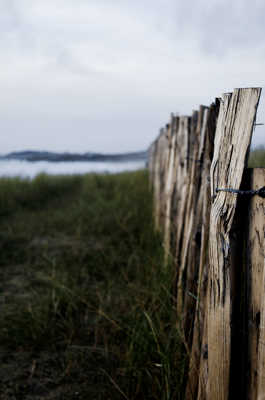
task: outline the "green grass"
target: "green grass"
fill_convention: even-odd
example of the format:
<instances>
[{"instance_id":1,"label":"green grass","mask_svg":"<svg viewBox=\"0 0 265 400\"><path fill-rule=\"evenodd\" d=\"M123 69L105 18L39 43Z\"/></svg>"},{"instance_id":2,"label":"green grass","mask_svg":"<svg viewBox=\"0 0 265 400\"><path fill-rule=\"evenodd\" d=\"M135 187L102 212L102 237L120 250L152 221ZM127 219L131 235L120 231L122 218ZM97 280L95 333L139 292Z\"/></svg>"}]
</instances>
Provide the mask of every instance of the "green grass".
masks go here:
<instances>
[{"instance_id":1,"label":"green grass","mask_svg":"<svg viewBox=\"0 0 265 400\"><path fill-rule=\"evenodd\" d=\"M254 149L250 152L249 161L248 163L249 167L253 168L257 167L261 167L265 168L265 148L264 146L260 146Z\"/></svg>"},{"instance_id":2,"label":"green grass","mask_svg":"<svg viewBox=\"0 0 265 400\"><path fill-rule=\"evenodd\" d=\"M5 306L0 317L0 341L10 353L29 352L33 354L42 354L47 351L58 355L58 361L52 369L56 382L63 390L67 382L78 382L79 391L84 398L107 399L181 399L186 359L177 328L177 318L174 307L174 299L171 293L173 270L170 264L165 267L161 238L153 231L152 200L148 187L147 171L113 175L92 175L69 177L49 177L42 174L32 181L5 178L0 180L0 211L1 215L0 248L0 284Z\"/></svg>"}]
</instances>

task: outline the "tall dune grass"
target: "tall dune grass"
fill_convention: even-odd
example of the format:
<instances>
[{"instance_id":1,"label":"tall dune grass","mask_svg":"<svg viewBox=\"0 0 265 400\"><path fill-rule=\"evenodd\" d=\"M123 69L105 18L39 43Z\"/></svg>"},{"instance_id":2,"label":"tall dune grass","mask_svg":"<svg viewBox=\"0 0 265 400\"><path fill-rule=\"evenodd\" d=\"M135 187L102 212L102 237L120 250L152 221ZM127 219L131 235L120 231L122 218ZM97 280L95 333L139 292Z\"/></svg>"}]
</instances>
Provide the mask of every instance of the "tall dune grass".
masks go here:
<instances>
[{"instance_id":1,"label":"tall dune grass","mask_svg":"<svg viewBox=\"0 0 265 400\"><path fill-rule=\"evenodd\" d=\"M0 194L1 229L0 240L0 283L6 307L0 316L0 341L10 352L57 353L60 361L57 366L51 368L51 374L57 377L57 384L63 388L66 382L79 382L79 392L84 396L101 399L180 399L185 371L185 355L177 328L177 319L171 287L174 273L172 265L163 266L164 258L160 235L154 232L152 213L152 199L148 188L147 171L114 175L91 175L71 177L50 177L42 175L31 181L16 179L0 179Z\"/></svg>"}]
</instances>

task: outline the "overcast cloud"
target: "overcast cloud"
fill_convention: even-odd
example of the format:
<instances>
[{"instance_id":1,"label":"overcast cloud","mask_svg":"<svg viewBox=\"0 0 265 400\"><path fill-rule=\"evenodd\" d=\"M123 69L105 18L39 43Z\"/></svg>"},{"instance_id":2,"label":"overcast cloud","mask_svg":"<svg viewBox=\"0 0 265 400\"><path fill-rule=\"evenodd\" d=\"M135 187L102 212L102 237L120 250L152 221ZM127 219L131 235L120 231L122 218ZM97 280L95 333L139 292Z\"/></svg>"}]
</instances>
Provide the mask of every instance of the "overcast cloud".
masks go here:
<instances>
[{"instance_id":1,"label":"overcast cloud","mask_svg":"<svg viewBox=\"0 0 265 400\"><path fill-rule=\"evenodd\" d=\"M119 152L145 149L156 136L160 127L168 121L170 112L189 114L201 104L209 105L218 96L237 87L264 86L265 56L265 0L237 0L231 1L205 0L138 0L132 1L124 0L0 0L0 86L0 119L2 130L0 153L24 149L43 149L59 151L88 151ZM253 139L253 145L265 144L265 127L257 127ZM264 94L259 105L258 122L265 122Z\"/></svg>"}]
</instances>

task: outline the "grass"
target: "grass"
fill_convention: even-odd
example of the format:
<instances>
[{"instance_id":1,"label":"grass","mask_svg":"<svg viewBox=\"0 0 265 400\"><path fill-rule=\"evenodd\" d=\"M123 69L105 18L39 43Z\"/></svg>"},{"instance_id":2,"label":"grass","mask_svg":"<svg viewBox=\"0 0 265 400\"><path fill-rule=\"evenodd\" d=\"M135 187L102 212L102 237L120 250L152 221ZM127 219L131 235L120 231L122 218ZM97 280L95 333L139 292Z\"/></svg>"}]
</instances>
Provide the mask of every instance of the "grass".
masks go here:
<instances>
[{"instance_id":1,"label":"grass","mask_svg":"<svg viewBox=\"0 0 265 400\"><path fill-rule=\"evenodd\" d=\"M50 177L42 174L32 181L0 178L0 211L1 215L0 232L0 298L3 310L0 317L0 337L1 349L4 354L2 380L6 383L0 391L0 399L15 396L33 396L36 390L41 390L45 399L72 399L76 392L80 399L181 399L182 395L186 358L177 328L177 320L171 288L173 282L171 265L163 266L164 255L160 237L153 229L151 193L149 193L147 171L112 175L94 175L59 177ZM13 371L18 369L22 372L17 377Z\"/></svg>"},{"instance_id":2,"label":"grass","mask_svg":"<svg viewBox=\"0 0 265 400\"><path fill-rule=\"evenodd\" d=\"M249 167L253 168L257 167L261 167L265 168L265 148L264 146L260 146L254 149L250 152L249 161L248 163Z\"/></svg>"}]
</instances>

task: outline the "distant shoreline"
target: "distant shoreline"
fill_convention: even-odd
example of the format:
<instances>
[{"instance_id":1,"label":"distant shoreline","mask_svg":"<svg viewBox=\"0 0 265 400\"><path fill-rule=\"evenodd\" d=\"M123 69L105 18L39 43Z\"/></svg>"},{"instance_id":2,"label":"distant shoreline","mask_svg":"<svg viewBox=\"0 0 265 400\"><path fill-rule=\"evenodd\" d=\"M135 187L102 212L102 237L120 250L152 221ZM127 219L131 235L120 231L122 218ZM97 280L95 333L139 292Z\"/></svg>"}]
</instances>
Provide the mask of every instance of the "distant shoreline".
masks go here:
<instances>
[{"instance_id":1,"label":"distant shoreline","mask_svg":"<svg viewBox=\"0 0 265 400\"><path fill-rule=\"evenodd\" d=\"M113 174L128 171L133 171L146 168L147 161L143 159L134 160L110 161L95 161L97 160L89 161L76 161L72 162L68 160L67 162L61 161L58 162L54 161L52 162L44 160L39 160L34 162L23 159L0 158L0 177L15 177L28 178L32 179L38 175L43 173L49 175L80 175L89 173L102 174Z\"/></svg>"}]
</instances>

